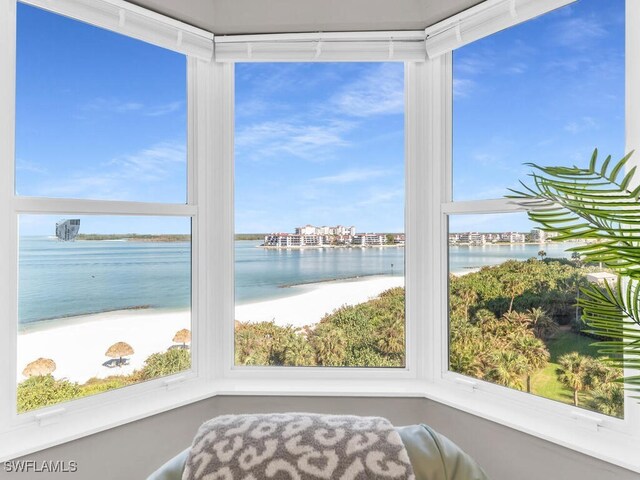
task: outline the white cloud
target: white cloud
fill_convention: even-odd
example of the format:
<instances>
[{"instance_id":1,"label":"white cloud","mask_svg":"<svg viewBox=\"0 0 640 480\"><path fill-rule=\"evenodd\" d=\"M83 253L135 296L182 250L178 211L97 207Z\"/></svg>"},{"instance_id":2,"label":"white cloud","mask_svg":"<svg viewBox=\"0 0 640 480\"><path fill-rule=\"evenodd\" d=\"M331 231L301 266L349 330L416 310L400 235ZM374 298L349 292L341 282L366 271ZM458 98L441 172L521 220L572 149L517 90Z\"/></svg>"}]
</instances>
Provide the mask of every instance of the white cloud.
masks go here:
<instances>
[{"instance_id":1,"label":"white cloud","mask_svg":"<svg viewBox=\"0 0 640 480\"><path fill-rule=\"evenodd\" d=\"M97 98L79 107L81 111L87 113L99 113L122 114L135 113L147 116L160 116L172 113L182 108L185 102L181 101L175 101L164 104L152 105L146 105L140 102L134 101L123 101L116 98Z\"/></svg>"},{"instance_id":2,"label":"white cloud","mask_svg":"<svg viewBox=\"0 0 640 480\"><path fill-rule=\"evenodd\" d=\"M45 196L120 200L139 199L139 190L142 185L146 189L153 183L159 183L172 177L178 168L185 168L186 162L186 149L184 145L179 143L162 142L134 153L119 156L101 165L94 165L82 171L77 171L73 174L64 176L34 187L31 194Z\"/></svg>"},{"instance_id":3,"label":"white cloud","mask_svg":"<svg viewBox=\"0 0 640 480\"><path fill-rule=\"evenodd\" d=\"M383 64L369 71L360 78L348 85L339 93L333 97L332 102L341 113L357 117L367 117L377 115L400 114L404 113L404 72L400 65L392 64Z\"/></svg>"},{"instance_id":4,"label":"white cloud","mask_svg":"<svg viewBox=\"0 0 640 480\"><path fill-rule=\"evenodd\" d=\"M496 55L491 51L484 51L482 55L475 54L461 53L460 55L456 56L454 66L456 76L460 74L471 76L483 73L494 68L495 62L491 59Z\"/></svg>"},{"instance_id":5,"label":"white cloud","mask_svg":"<svg viewBox=\"0 0 640 480\"><path fill-rule=\"evenodd\" d=\"M458 78L453 78L453 93L455 97L463 98L469 96L476 86L476 82L470 79Z\"/></svg>"},{"instance_id":6,"label":"white cloud","mask_svg":"<svg viewBox=\"0 0 640 480\"><path fill-rule=\"evenodd\" d=\"M176 101L165 104L150 107L144 111L144 115L153 117L158 116L169 114L175 112L179 110L184 106L184 102L180 101Z\"/></svg>"},{"instance_id":7,"label":"white cloud","mask_svg":"<svg viewBox=\"0 0 640 480\"><path fill-rule=\"evenodd\" d=\"M517 75L525 73L528 69L528 65L526 63L522 62L516 62L505 69L506 74L510 74Z\"/></svg>"},{"instance_id":8,"label":"white cloud","mask_svg":"<svg viewBox=\"0 0 640 480\"><path fill-rule=\"evenodd\" d=\"M575 121L571 121L564 126L564 130L570 133L575 134L581 133L581 132L595 129L599 128L597 122L591 117L585 116Z\"/></svg>"},{"instance_id":9,"label":"white cloud","mask_svg":"<svg viewBox=\"0 0 640 480\"><path fill-rule=\"evenodd\" d=\"M319 160L328 154L327 148L345 146L349 144L344 138L344 134L353 127L350 122L336 121L317 122L316 125L301 121L282 121L269 121L255 124L241 130L236 134L236 147L241 155L246 151L250 159L261 160L284 154L311 160Z\"/></svg>"},{"instance_id":10,"label":"white cloud","mask_svg":"<svg viewBox=\"0 0 640 480\"><path fill-rule=\"evenodd\" d=\"M386 204L393 200L402 199L404 196L404 188L395 188L389 190L383 191L373 192L369 194L362 200L355 203L355 207L370 207L375 205Z\"/></svg>"},{"instance_id":11,"label":"white cloud","mask_svg":"<svg viewBox=\"0 0 640 480\"><path fill-rule=\"evenodd\" d=\"M337 174L328 176L320 177L312 179L312 182L327 184L341 184L359 182L385 176L389 174L390 171L378 169L350 169Z\"/></svg>"},{"instance_id":12,"label":"white cloud","mask_svg":"<svg viewBox=\"0 0 640 480\"><path fill-rule=\"evenodd\" d=\"M557 43L563 46L581 49L589 46L592 40L600 38L606 35L607 31L597 18L593 17L574 17L556 23L553 28L554 38Z\"/></svg>"},{"instance_id":13,"label":"white cloud","mask_svg":"<svg viewBox=\"0 0 640 480\"><path fill-rule=\"evenodd\" d=\"M133 154L122 155L111 160L107 165L116 167L110 175L121 178L149 181L159 180L168 177L176 164L186 164L186 149L184 144L170 143L158 143L153 146L139 151Z\"/></svg>"},{"instance_id":14,"label":"white cloud","mask_svg":"<svg viewBox=\"0 0 640 480\"><path fill-rule=\"evenodd\" d=\"M44 174L48 173L47 168L35 162L30 161L18 158L16 160L16 171L22 171L34 174Z\"/></svg>"}]
</instances>

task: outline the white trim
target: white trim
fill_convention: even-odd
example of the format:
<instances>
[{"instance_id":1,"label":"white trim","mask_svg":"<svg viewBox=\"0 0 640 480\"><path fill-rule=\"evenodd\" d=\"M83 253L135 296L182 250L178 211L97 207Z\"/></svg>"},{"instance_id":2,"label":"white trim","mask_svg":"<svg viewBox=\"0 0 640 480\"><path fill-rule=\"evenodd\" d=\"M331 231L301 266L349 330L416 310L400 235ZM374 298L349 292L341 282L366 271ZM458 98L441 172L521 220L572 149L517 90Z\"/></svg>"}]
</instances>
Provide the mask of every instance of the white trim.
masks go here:
<instances>
[{"instance_id":1,"label":"white trim","mask_svg":"<svg viewBox=\"0 0 640 480\"><path fill-rule=\"evenodd\" d=\"M208 270L205 266L208 248L207 221L201 221L200 212L206 214L210 205L205 201L208 183L206 176L207 166L211 161L210 134L210 89L206 88L209 79L208 72L213 62L188 58L186 73L188 89L188 198L186 204L175 204L75 199L20 197L15 194L14 178L15 116L16 0L0 0L0 128L0 211L4 232L0 239L0 267L3 277L0 299L4 313L0 338L4 366L0 389L0 457L6 459L41 449L213 395L211 383L212 373L210 327L199 319L207 318ZM18 262L18 215L23 214L56 214L61 213L101 215L178 216L192 219L192 253L191 286L192 290L191 325L194 335L192 346L192 369L172 376L160 378L18 415L16 411L16 365ZM126 409L114 407L126 404Z\"/></svg>"},{"instance_id":2,"label":"white trim","mask_svg":"<svg viewBox=\"0 0 640 480\"><path fill-rule=\"evenodd\" d=\"M442 204L442 213L450 214L454 214L458 213L462 214L483 213L502 213L526 211L525 207L518 205L515 201L504 198L500 199L476 200L448 202Z\"/></svg>"},{"instance_id":3,"label":"white trim","mask_svg":"<svg viewBox=\"0 0 640 480\"><path fill-rule=\"evenodd\" d=\"M234 318L235 304L232 292L230 305L223 307L219 314L223 321L219 327L224 332L223 359L224 363L223 378L250 381L257 385L267 379L276 383L283 379L302 383L311 378L321 382L328 380L360 382L379 379L400 380L417 379L421 375L425 361L424 349L419 348L419 339L428 339L418 305L424 289L419 280L425 278L423 272L425 264L421 251L426 248L425 237L418 233L418 225L422 223L421 208L409 208L410 204L418 205L424 193L423 158L424 150L428 147L422 134L427 128L423 122L421 131L409 133L408 126L423 113L426 100L424 93L425 83L420 63L405 64L405 229L407 237L405 248L405 277L407 286L405 300L405 328L407 341L405 345L405 367L390 368L326 367L270 367L237 366L234 360ZM221 123L218 135L233 142L233 65L222 64L229 69L218 87L221 97L231 99L230 104L222 106L228 123ZM219 153L226 163L225 173L216 181L214 190L218 190L223 196L218 203L233 205L233 192L227 187L234 184L233 167L233 151L231 147ZM221 273L221 286L216 289L216 303L222 305L228 302L228 296L221 297L219 293L229 278L234 278L233 241L230 246L218 245L222 255L226 249L230 253L231 263L221 258L215 269ZM216 221L219 227L218 236L233 239L233 217L221 219ZM227 207L221 215L226 215L231 207Z\"/></svg>"},{"instance_id":4,"label":"white trim","mask_svg":"<svg viewBox=\"0 0 640 480\"><path fill-rule=\"evenodd\" d=\"M135 216L140 215L163 216L193 216L197 214L198 207L194 205L141 202L113 201L54 198L24 197L16 197L10 202L16 213L24 214L63 214L112 215L130 215Z\"/></svg>"},{"instance_id":5,"label":"white trim","mask_svg":"<svg viewBox=\"0 0 640 480\"><path fill-rule=\"evenodd\" d=\"M637 166L634 183L630 188L634 188L640 185L640 60L640 1L626 0L626 14L625 69L626 73L625 82L625 124L626 128L625 137L625 152L635 152L625 167L627 171ZM625 416L640 432L640 406L635 392L627 389L625 397ZM640 375L640 370L626 368L624 373L627 377Z\"/></svg>"},{"instance_id":6,"label":"white trim","mask_svg":"<svg viewBox=\"0 0 640 480\"><path fill-rule=\"evenodd\" d=\"M425 29L426 39L426 47L429 58L434 58L477 40L574 2L575 0L487 0L475 6Z\"/></svg>"},{"instance_id":7,"label":"white trim","mask_svg":"<svg viewBox=\"0 0 640 480\"><path fill-rule=\"evenodd\" d=\"M499 199L453 202L451 190L445 194L446 201L442 202L438 238L430 239L435 248L439 248L441 262L438 281L440 300L431 314L442 322L441 348L441 376L427 392L428 397L462 410L620 466L640 473L640 460L636 454L636 446L640 440L640 407L635 399L625 403L625 420L597 414L565 404L461 375L448 371L448 230L448 216L454 214L507 213L525 210L508 199ZM627 69L627 122L632 116L639 126L640 109L637 102L630 103L631 98L638 93L640 73L633 51L640 52L640 37L632 26L627 25L627 63L635 63L633 70ZM446 103L451 105L453 98L451 90L453 79L450 68L445 78L435 80L434 88L447 98ZM452 121L442 116L442 122L450 133L432 137L451 146ZM445 177L451 178L452 156L450 151L439 157L446 165ZM640 5L637 1L632 12L627 1L628 15L633 15L636 22L640 16ZM431 183L433 189L450 188L451 181ZM630 134L628 129L627 138L639 138L636 132ZM471 389L465 380L470 380L474 383ZM451 65L451 54L447 62Z\"/></svg>"},{"instance_id":8,"label":"white trim","mask_svg":"<svg viewBox=\"0 0 640 480\"><path fill-rule=\"evenodd\" d=\"M424 214L422 208L427 191L420 180L425 178L425 153L429 146L427 136L428 129L424 118L425 106L427 102L424 69L429 67L423 62L405 64L405 239L405 317L406 347L406 366L418 379L431 374L429 370L430 365L428 352L420 347L430 340L431 336L430 326L422 317L426 300L424 293L430 291L428 285L424 284L428 267L428 260L423 254L427 247L428 238L425 234Z\"/></svg>"},{"instance_id":9,"label":"white trim","mask_svg":"<svg viewBox=\"0 0 640 480\"><path fill-rule=\"evenodd\" d=\"M7 370L0 374L0 432L6 431L9 427L15 407L16 392L15 377L17 358L17 321L11 321L17 318L17 283L18 275L17 266L18 236L17 218L13 213L11 203L4 200L13 196L15 188L14 182L15 176L15 85L16 5L14 0L0 0L0 200L0 217L3 227L3 232L0 236L0 271L3 277L0 292L0 303L3 313L0 319L0 355L3 359L2 368Z\"/></svg>"},{"instance_id":10,"label":"white trim","mask_svg":"<svg viewBox=\"0 0 640 480\"><path fill-rule=\"evenodd\" d=\"M219 62L230 62L249 61L253 62L302 61L306 62L321 61L390 61L424 61L426 57L425 42L425 34L421 31L383 31L379 32L328 32L289 34L274 34L227 36L215 38L215 59Z\"/></svg>"},{"instance_id":11,"label":"white trim","mask_svg":"<svg viewBox=\"0 0 640 480\"><path fill-rule=\"evenodd\" d=\"M213 163L209 177L211 196L211 214L208 219L216 233L216 248L212 251L209 266L211 270L211 306L210 316L216 335L215 370L217 379L224 378L233 367L234 361L234 325L235 313L234 288L235 284L234 245L234 104L235 95L234 64L216 63L212 66L212 113Z\"/></svg>"},{"instance_id":12,"label":"white trim","mask_svg":"<svg viewBox=\"0 0 640 480\"><path fill-rule=\"evenodd\" d=\"M37 7L131 37L165 48L205 60L211 60L213 55L213 34L162 15L150 11L121 0L19 0L24 3Z\"/></svg>"}]
</instances>

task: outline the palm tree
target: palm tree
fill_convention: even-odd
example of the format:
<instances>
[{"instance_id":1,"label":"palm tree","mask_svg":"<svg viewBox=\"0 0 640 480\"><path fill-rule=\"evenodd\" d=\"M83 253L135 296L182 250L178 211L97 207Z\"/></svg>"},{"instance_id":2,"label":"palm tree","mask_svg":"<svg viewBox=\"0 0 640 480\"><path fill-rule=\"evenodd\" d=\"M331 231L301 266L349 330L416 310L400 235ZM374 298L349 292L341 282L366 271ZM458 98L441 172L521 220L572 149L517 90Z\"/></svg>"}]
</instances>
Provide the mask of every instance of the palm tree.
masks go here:
<instances>
[{"instance_id":1,"label":"palm tree","mask_svg":"<svg viewBox=\"0 0 640 480\"><path fill-rule=\"evenodd\" d=\"M386 326L380 330L380 336L377 342L378 347L384 354L399 354L404 352L405 347L404 324L404 318L396 318Z\"/></svg>"},{"instance_id":2,"label":"palm tree","mask_svg":"<svg viewBox=\"0 0 640 480\"><path fill-rule=\"evenodd\" d=\"M571 256L571 260L578 266L580 266L582 262L581 261L581 257L580 253L576 252L573 252Z\"/></svg>"},{"instance_id":3,"label":"palm tree","mask_svg":"<svg viewBox=\"0 0 640 480\"><path fill-rule=\"evenodd\" d=\"M312 342L315 350L318 365L327 366L341 366L346 356L347 339L342 329L338 328L334 328L330 324L326 327L319 325L314 332L312 338Z\"/></svg>"},{"instance_id":4,"label":"palm tree","mask_svg":"<svg viewBox=\"0 0 640 480\"><path fill-rule=\"evenodd\" d=\"M589 369L592 358L587 356L583 356L577 352L572 352L561 356L558 360L561 368L556 369L556 374L559 381L568 388L573 390L573 402L574 406L578 406L578 393L589 389L590 385L589 374Z\"/></svg>"},{"instance_id":5,"label":"palm tree","mask_svg":"<svg viewBox=\"0 0 640 480\"><path fill-rule=\"evenodd\" d=\"M513 308L513 304L516 296L522 295L524 292L526 287L523 281L518 277L514 275L508 275L503 281L503 287L506 293L510 298L508 312L511 312Z\"/></svg>"},{"instance_id":6,"label":"palm tree","mask_svg":"<svg viewBox=\"0 0 640 480\"><path fill-rule=\"evenodd\" d=\"M532 329L536 337L540 339L545 340L549 338L555 334L559 328L557 323L553 320L543 308L539 307L535 307L527 311L528 326Z\"/></svg>"},{"instance_id":7,"label":"palm tree","mask_svg":"<svg viewBox=\"0 0 640 480\"><path fill-rule=\"evenodd\" d=\"M522 390L523 388L522 377L527 371L527 361L525 357L518 352L511 350L503 350L499 348L489 354L489 361L491 365L485 376L486 379L507 387Z\"/></svg>"},{"instance_id":8,"label":"palm tree","mask_svg":"<svg viewBox=\"0 0 640 480\"><path fill-rule=\"evenodd\" d=\"M603 414L622 418L624 414L624 389L622 383L615 383L605 383L595 388L591 393L592 398L590 404L594 408Z\"/></svg>"},{"instance_id":9,"label":"palm tree","mask_svg":"<svg viewBox=\"0 0 640 480\"><path fill-rule=\"evenodd\" d=\"M544 260L544 259L547 255L546 251L541 249L541 250L538 251L538 256L539 256L541 261Z\"/></svg>"},{"instance_id":10,"label":"palm tree","mask_svg":"<svg viewBox=\"0 0 640 480\"><path fill-rule=\"evenodd\" d=\"M526 389L527 393L531 393L531 376L536 372L542 369L547 365L550 358L550 354L545 344L540 339L536 338L530 334L524 335L518 335L514 337L512 341L514 346L518 351L526 360L527 365L524 373L526 377Z\"/></svg>"},{"instance_id":11,"label":"palm tree","mask_svg":"<svg viewBox=\"0 0 640 480\"><path fill-rule=\"evenodd\" d=\"M469 310L470 306L474 304L478 299L478 294L473 288L469 286L465 286L458 291L458 295L464 306L465 320L469 321Z\"/></svg>"}]
</instances>

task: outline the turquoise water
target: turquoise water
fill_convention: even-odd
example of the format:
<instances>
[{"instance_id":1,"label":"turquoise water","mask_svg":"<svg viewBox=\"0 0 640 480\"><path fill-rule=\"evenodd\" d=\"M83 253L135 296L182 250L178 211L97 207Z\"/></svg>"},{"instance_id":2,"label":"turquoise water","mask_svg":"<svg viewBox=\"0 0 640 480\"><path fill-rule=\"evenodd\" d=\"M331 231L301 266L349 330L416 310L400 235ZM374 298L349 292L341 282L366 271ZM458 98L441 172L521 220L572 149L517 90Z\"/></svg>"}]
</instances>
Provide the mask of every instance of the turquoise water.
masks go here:
<instances>
[{"instance_id":1,"label":"turquoise water","mask_svg":"<svg viewBox=\"0 0 640 480\"><path fill-rule=\"evenodd\" d=\"M188 308L190 304L190 264L191 252L189 243L168 243L109 241L89 241L61 242L48 237L22 237L20 248L19 275L19 323L24 326L42 320L139 307L166 309ZM375 275L404 275L404 248L377 248L282 250L256 248L260 241L238 241L235 248L236 262L236 302L241 303L290 295L289 285ZM452 273L459 273L484 265L498 264L509 258L524 259L536 256L541 247L537 245L512 245L512 246L452 247L450 257ZM543 245L549 257L570 256L564 250L568 245Z\"/></svg>"}]
</instances>

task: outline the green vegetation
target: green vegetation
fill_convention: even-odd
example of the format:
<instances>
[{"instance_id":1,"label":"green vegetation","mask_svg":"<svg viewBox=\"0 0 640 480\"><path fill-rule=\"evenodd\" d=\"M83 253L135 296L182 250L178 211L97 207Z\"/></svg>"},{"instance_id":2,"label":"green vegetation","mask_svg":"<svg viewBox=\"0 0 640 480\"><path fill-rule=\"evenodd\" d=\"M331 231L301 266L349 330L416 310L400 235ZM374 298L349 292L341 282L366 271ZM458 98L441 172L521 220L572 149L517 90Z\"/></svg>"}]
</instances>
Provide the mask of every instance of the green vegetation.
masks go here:
<instances>
[{"instance_id":1,"label":"green vegetation","mask_svg":"<svg viewBox=\"0 0 640 480\"><path fill-rule=\"evenodd\" d=\"M640 184L635 178L637 166L624 171L633 151L612 165L610 155L602 162L598 162L598 153L596 149L587 168L558 166L544 167L532 163L532 186L522 183L523 191L512 190L511 197L527 209L530 219L538 223L543 230L558 233L556 240L588 240L585 244L571 249L579 262L597 262L617 274L617 282L604 281L604 285L590 284L581 287L582 295L578 303L583 309L583 319L589 333L602 340L598 345L607 362L617 367L640 368L640 360L640 273ZM621 397L618 389L613 385L594 388L594 398L605 394L613 398ZM640 376L634 375L621 380L633 391L640 391Z\"/></svg>"},{"instance_id":2,"label":"green vegetation","mask_svg":"<svg viewBox=\"0 0 640 480\"><path fill-rule=\"evenodd\" d=\"M618 416L623 415L623 395L619 380L622 370L608 366L593 345L594 339L575 329L577 289L586 283L585 274L593 268L563 259L533 259L522 262L510 261L459 277L450 276L450 370L559 401ZM260 366L401 367L405 364L405 293L403 288L394 288L365 303L342 307L328 314L317 324L300 328L277 325L273 322L247 323L235 322L235 364ZM176 347L165 352L151 355L143 367L130 375L91 380L81 385L47 376L33 377L18 386L18 409L24 411L113 389L187 369L190 365L190 350Z\"/></svg>"},{"instance_id":3,"label":"green vegetation","mask_svg":"<svg viewBox=\"0 0 640 480\"><path fill-rule=\"evenodd\" d=\"M122 240L138 242L187 242L191 241L191 234L153 234L155 235L147 234L78 234L76 238L77 240L88 241L103 241L107 240L109 241Z\"/></svg>"},{"instance_id":4,"label":"green vegetation","mask_svg":"<svg viewBox=\"0 0 640 480\"><path fill-rule=\"evenodd\" d=\"M191 354L190 350L181 348L172 348L165 352L161 353L154 353L147 358L143 367L140 371L136 372L135 377L137 380L142 381L173 374L190 368L191 362Z\"/></svg>"},{"instance_id":5,"label":"green vegetation","mask_svg":"<svg viewBox=\"0 0 640 480\"><path fill-rule=\"evenodd\" d=\"M17 406L18 412L22 412L52 405L71 399L80 397L80 388L78 384L63 380L55 380L52 375L45 375L31 377L18 385L17 392Z\"/></svg>"},{"instance_id":6,"label":"green vegetation","mask_svg":"<svg viewBox=\"0 0 640 480\"><path fill-rule=\"evenodd\" d=\"M235 355L236 364L245 365L330 366L373 367L404 367L404 288L394 288L384 292L377 298L364 303L352 306L344 306L327 315L316 325L297 329L291 326L281 327L271 322L249 323L236 322Z\"/></svg>"},{"instance_id":7,"label":"green vegetation","mask_svg":"<svg viewBox=\"0 0 640 480\"><path fill-rule=\"evenodd\" d=\"M509 261L497 266L483 268L478 272L459 277L451 277L450 317L451 322L450 367L453 371L555 400L597 410L607 414L622 415L622 404L616 381L620 376L620 369L608 367L593 344L594 339L571 329L569 323L575 327L578 288L587 284L585 276L593 267L581 267L577 263L562 259L548 259L541 255L544 260L531 259L523 262Z\"/></svg>"},{"instance_id":8,"label":"green vegetation","mask_svg":"<svg viewBox=\"0 0 640 480\"><path fill-rule=\"evenodd\" d=\"M191 355L189 349L175 348L162 353L156 353L147 358L142 368L128 375L116 375L101 379L93 378L82 384L65 380L56 380L51 374L34 376L18 384L17 391L17 411L20 413L112 390L162 376L171 375L190 368L191 364Z\"/></svg>"},{"instance_id":9,"label":"green vegetation","mask_svg":"<svg viewBox=\"0 0 640 480\"><path fill-rule=\"evenodd\" d=\"M240 240L244 241L249 240L264 240L265 236L269 234L255 233L245 233L243 234L236 234L235 236L235 240Z\"/></svg>"}]
</instances>

